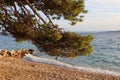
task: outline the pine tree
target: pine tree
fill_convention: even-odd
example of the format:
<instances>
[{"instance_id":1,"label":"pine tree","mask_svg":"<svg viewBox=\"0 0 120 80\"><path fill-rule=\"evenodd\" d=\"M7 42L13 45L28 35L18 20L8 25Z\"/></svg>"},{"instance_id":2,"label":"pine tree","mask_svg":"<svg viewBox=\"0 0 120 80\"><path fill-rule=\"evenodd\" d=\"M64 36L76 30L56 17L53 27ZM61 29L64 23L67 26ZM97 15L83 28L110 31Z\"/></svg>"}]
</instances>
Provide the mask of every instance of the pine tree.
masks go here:
<instances>
[{"instance_id":1,"label":"pine tree","mask_svg":"<svg viewBox=\"0 0 120 80\"><path fill-rule=\"evenodd\" d=\"M2 27L2 29L4 29L13 35L16 39L16 41L20 42L28 40L32 42L33 44L37 46L39 50L44 52L49 55L53 56L70 57L74 57L79 56L86 55L90 54L93 50L93 48L91 44L91 42L93 39L94 38L90 35L86 36L82 36L74 32L64 31L64 29L58 27L58 25L54 24L53 25L52 18L53 20L55 19L59 20L59 19L63 18L71 22L71 25L75 25L77 22L81 22L85 13L87 13L87 10L84 9L84 0L0 0L0 24Z\"/></svg>"}]
</instances>

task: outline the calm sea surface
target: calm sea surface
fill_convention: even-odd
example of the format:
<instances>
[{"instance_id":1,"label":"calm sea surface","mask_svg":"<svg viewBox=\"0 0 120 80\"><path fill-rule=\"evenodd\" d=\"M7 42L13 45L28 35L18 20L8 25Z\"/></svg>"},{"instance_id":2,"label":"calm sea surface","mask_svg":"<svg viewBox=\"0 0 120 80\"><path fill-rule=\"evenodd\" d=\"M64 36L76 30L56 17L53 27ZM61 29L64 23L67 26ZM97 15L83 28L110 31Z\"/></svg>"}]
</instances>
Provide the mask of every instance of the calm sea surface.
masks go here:
<instances>
[{"instance_id":1,"label":"calm sea surface","mask_svg":"<svg viewBox=\"0 0 120 80\"><path fill-rule=\"evenodd\" d=\"M115 31L113 32L101 32L91 33L89 34L93 34L94 38L94 42L93 40L92 45L94 46L94 50L92 54L88 56L82 56L75 58L58 58L58 62L59 61L73 65L78 66L85 66L95 68L107 69L116 71L120 72L120 33L119 31ZM18 49L23 48L28 49L30 48L35 50L36 52L35 56L40 57L46 58L55 59L55 57L51 57L47 55L43 54L45 53L40 53L36 47L29 42L19 43L15 42L15 39L10 36L11 35L7 36L0 35L0 49L7 49L9 50L14 49ZM84 33L83 35L87 35L87 32L86 34Z\"/></svg>"}]
</instances>

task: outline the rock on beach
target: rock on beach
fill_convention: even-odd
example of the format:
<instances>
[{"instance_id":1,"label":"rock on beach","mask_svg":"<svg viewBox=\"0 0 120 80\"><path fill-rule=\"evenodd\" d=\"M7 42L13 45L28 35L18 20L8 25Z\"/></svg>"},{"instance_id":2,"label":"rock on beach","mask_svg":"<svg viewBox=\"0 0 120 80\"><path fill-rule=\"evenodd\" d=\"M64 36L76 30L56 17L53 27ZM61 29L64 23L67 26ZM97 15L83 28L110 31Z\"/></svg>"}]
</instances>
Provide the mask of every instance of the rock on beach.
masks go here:
<instances>
[{"instance_id":1,"label":"rock on beach","mask_svg":"<svg viewBox=\"0 0 120 80\"><path fill-rule=\"evenodd\" d=\"M18 58L22 58L27 54L34 54L35 53L34 50L30 49L26 50L24 49L20 49L16 50L0 50L0 55L6 57L11 57Z\"/></svg>"}]
</instances>

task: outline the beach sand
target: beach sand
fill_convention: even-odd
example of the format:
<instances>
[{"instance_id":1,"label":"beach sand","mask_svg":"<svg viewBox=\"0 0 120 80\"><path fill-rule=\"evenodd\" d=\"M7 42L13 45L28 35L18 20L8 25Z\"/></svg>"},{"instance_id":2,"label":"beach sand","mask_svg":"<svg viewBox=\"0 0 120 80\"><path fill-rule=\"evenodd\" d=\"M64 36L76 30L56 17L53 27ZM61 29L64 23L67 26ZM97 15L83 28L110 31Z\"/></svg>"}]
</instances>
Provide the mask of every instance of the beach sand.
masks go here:
<instances>
[{"instance_id":1,"label":"beach sand","mask_svg":"<svg viewBox=\"0 0 120 80\"><path fill-rule=\"evenodd\" d=\"M26 61L22 59L17 59L10 57L0 57L0 80L120 80L120 76L116 76L104 74L90 72L86 72L81 70L75 70L62 67L52 65L41 63L34 62L28 61Z\"/></svg>"}]
</instances>

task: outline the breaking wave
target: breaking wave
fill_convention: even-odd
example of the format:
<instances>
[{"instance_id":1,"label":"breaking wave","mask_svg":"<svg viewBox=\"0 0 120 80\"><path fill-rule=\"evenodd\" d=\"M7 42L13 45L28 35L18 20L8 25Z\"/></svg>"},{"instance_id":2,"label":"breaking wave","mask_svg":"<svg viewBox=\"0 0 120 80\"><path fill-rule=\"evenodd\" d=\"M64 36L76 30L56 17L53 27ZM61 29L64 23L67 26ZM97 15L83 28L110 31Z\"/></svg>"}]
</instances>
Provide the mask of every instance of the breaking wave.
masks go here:
<instances>
[{"instance_id":1,"label":"breaking wave","mask_svg":"<svg viewBox=\"0 0 120 80\"><path fill-rule=\"evenodd\" d=\"M85 71L88 72L92 72L106 74L115 75L116 76L120 76L120 73L118 72L106 70L101 69L97 68L86 67L82 66L76 66L68 64L55 60L44 58L39 57L31 55L32 54L27 54L23 59L36 62L44 63L54 65L68 68L72 69Z\"/></svg>"}]
</instances>

